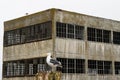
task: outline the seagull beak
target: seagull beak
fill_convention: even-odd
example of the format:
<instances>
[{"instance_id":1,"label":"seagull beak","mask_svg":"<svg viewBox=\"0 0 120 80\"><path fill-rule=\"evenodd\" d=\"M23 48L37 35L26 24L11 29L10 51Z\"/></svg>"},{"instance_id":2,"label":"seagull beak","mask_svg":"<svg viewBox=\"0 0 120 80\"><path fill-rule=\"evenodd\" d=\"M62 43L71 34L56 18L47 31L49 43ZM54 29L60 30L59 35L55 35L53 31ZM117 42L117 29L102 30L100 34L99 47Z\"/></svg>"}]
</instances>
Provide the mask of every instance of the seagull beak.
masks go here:
<instances>
[{"instance_id":1,"label":"seagull beak","mask_svg":"<svg viewBox=\"0 0 120 80\"><path fill-rule=\"evenodd\" d=\"M57 66L61 68L62 68L61 64L60 66Z\"/></svg>"}]
</instances>

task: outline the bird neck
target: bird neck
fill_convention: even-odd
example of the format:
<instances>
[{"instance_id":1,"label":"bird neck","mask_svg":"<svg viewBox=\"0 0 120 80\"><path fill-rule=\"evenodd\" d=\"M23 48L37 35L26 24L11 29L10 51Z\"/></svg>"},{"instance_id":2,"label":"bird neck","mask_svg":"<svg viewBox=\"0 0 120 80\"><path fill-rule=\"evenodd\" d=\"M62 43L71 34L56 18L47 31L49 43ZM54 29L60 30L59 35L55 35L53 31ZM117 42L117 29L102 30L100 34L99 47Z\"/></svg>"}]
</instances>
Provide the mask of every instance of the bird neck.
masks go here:
<instances>
[{"instance_id":1,"label":"bird neck","mask_svg":"<svg viewBox=\"0 0 120 80\"><path fill-rule=\"evenodd\" d=\"M51 59L51 55L49 55L48 54L47 59Z\"/></svg>"}]
</instances>

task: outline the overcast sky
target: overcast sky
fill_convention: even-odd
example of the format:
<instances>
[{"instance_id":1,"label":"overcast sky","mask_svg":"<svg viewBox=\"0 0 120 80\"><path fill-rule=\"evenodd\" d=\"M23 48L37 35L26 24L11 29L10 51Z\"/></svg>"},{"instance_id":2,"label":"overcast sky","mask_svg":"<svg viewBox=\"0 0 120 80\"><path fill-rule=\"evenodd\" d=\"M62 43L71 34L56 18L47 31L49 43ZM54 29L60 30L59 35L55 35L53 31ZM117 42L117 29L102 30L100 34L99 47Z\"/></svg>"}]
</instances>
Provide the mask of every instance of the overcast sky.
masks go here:
<instances>
[{"instance_id":1,"label":"overcast sky","mask_svg":"<svg viewBox=\"0 0 120 80\"><path fill-rule=\"evenodd\" d=\"M20 17L25 15L25 13L29 13L30 14L34 13L51 8L57 8L80 13L94 16L106 18L120 21L120 0L59 0L61 1L57 0L0 0L0 28L1 26L0 31L0 80L1 80L1 75L2 67L1 69L2 59L2 50L3 34L3 22L9 20Z\"/></svg>"}]
</instances>

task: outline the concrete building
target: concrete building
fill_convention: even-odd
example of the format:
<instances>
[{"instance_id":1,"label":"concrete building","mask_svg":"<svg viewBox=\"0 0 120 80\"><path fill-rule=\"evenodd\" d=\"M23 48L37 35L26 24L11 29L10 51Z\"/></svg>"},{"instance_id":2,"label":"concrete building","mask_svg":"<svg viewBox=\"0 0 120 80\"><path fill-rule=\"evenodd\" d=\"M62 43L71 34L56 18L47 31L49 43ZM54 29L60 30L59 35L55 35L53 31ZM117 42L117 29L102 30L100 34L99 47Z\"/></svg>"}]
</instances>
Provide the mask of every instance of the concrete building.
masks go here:
<instances>
[{"instance_id":1,"label":"concrete building","mask_svg":"<svg viewBox=\"0 0 120 80\"><path fill-rule=\"evenodd\" d=\"M34 76L37 72L41 71L45 71L49 68L46 65L45 61L46 53L51 52L53 55L55 57L62 62L63 68L61 69L57 68L57 70L61 70L62 72L62 80L120 80L120 22L118 21L91 16L73 12L57 9L49 9L47 10L25 16L12 20L6 21L4 24L4 36L3 69L3 80L33 80L35 76Z\"/></svg>"}]
</instances>

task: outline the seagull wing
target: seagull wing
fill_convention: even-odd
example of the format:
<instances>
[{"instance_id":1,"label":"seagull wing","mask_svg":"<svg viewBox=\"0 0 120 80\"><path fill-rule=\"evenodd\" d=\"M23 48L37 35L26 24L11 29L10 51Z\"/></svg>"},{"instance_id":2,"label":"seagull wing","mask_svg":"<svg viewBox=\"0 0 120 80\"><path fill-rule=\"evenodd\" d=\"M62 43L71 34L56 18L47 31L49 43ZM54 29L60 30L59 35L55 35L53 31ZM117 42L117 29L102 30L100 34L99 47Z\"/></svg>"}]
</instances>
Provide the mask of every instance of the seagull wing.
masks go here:
<instances>
[{"instance_id":1,"label":"seagull wing","mask_svg":"<svg viewBox=\"0 0 120 80\"><path fill-rule=\"evenodd\" d=\"M55 65L60 65L60 62L54 59L50 59L50 63L54 64Z\"/></svg>"}]
</instances>

